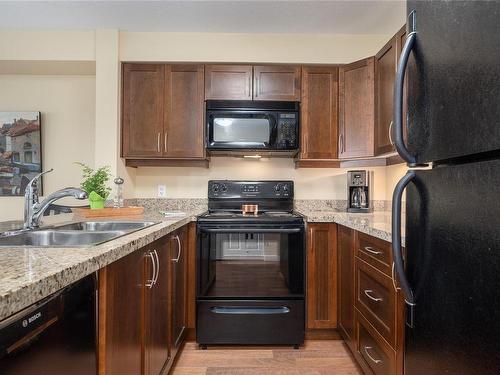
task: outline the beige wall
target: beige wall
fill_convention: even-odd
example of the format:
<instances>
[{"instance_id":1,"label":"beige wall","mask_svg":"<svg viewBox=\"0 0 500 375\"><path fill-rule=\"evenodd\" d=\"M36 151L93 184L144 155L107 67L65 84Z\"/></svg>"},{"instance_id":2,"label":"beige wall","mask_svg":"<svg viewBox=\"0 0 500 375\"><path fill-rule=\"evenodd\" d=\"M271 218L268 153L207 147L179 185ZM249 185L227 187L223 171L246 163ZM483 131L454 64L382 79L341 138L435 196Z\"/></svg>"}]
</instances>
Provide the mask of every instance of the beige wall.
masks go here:
<instances>
[{"instance_id":1,"label":"beige wall","mask_svg":"<svg viewBox=\"0 0 500 375\"><path fill-rule=\"evenodd\" d=\"M352 62L373 55L389 40L392 35L336 35L314 34L265 34L181 33L127 32L120 32L120 60L127 61L231 62L301 63L313 63L332 64Z\"/></svg>"},{"instance_id":2,"label":"beige wall","mask_svg":"<svg viewBox=\"0 0 500 375\"><path fill-rule=\"evenodd\" d=\"M0 30L0 60L63 61L91 61L95 60L95 31L45 30Z\"/></svg>"},{"instance_id":3,"label":"beige wall","mask_svg":"<svg viewBox=\"0 0 500 375\"><path fill-rule=\"evenodd\" d=\"M258 161L239 158L218 158L212 158L210 169L198 168L138 168L136 179L136 196L141 197L157 197L157 184L166 185L167 197L180 198L207 197L207 181L211 179L289 179L295 181L295 196L299 199L346 199L346 169L295 169L292 159L262 159ZM384 167L370 168L374 173L374 199L381 200L386 200L386 176Z\"/></svg>"},{"instance_id":4,"label":"beige wall","mask_svg":"<svg viewBox=\"0 0 500 375\"><path fill-rule=\"evenodd\" d=\"M80 184L81 170L72 162L79 161L94 165L95 84L95 76L58 76L10 75L0 75L0 111L42 111L42 137L43 169L55 168L53 172L44 178L44 188L46 193L68 186L76 186ZM23 218L23 198L0 197L0 221Z\"/></svg>"}]
</instances>

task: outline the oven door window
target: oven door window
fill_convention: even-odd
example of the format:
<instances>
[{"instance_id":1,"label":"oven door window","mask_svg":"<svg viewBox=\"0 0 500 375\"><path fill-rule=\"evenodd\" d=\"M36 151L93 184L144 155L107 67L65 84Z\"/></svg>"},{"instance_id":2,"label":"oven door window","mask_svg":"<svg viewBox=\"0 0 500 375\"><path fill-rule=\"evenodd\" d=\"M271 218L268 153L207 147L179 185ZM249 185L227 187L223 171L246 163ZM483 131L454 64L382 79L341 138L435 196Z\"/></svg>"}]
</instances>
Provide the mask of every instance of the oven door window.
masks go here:
<instances>
[{"instance_id":1,"label":"oven door window","mask_svg":"<svg viewBox=\"0 0 500 375\"><path fill-rule=\"evenodd\" d=\"M304 293L304 250L302 233L267 233L245 232L233 233L202 233L201 247L200 280L199 297L216 298L279 298L302 297Z\"/></svg>"},{"instance_id":2,"label":"oven door window","mask_svg":"<svg viewBox=\"0 0 500 375\"><path fill-rule=\"evenodd\" d=\"M209 146L220 147L239 147L262 148L267 148L274 142L275 125L275 121L274 117L268 114L249 113L247 114L211 114L209 120Z\"/></svg>"}]
</instances>

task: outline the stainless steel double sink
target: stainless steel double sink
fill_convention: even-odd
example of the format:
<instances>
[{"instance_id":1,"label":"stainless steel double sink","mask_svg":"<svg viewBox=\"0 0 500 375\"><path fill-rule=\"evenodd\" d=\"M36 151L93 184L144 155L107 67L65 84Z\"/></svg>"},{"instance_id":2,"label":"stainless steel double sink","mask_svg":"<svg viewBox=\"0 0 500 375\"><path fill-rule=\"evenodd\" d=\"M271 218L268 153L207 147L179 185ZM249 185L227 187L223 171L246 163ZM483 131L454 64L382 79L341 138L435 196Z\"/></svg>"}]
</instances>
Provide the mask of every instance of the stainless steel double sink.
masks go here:
<instances>
[{"instance_id":1,"label":"stainless steel double sink","mask_svg":"<svg viewBox=\"0 0 500 375\"><path fill-rule=\"evenodd\" d=\"M82 221L53 226L30 231L22 231L0 235L0 247L82 247L95 245L103 243L133 232L156 224L156 222L148 221Z\"/></svg>"}]
</instances>

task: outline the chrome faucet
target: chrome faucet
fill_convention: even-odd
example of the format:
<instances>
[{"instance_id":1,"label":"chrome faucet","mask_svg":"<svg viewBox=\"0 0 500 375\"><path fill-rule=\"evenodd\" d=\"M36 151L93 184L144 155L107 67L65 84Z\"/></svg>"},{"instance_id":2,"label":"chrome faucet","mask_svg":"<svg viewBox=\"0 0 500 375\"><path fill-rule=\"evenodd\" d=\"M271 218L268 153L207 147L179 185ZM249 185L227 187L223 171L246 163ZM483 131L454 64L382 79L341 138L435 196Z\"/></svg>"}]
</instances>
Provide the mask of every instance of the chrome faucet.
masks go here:
<instances>
[{"instance_id":1,"label":"chrome faucet","mask_svg":"<svg viewBox=\"0 0 500 375\"><path fill-rule=\"evenodd\" d=\"M37 175L30 181L26 187L25 194L24 221L24 229L26 230L39 228L40 223L40 219L47 208L55 201L61 198L70 196L82 200L87 198L87 193L81 189L75 188L67 188L59 190L49 195L40 203L38 193L38 186L40 177L45 174L54 171L51 169Z\"/></svg>"}]
</instances>

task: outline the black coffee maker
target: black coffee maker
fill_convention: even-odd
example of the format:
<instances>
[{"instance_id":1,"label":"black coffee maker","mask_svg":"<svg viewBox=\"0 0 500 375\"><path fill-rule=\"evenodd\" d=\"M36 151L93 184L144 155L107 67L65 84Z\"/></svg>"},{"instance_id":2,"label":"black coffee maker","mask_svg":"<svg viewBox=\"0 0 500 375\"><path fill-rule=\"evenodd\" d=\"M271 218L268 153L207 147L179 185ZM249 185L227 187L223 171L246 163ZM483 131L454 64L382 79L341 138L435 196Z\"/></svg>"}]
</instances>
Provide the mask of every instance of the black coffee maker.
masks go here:
<instances>
[{"instance_id":1,"label":"black coffee maker","mask_svg":"<svg viewBox=\"0 0 500 375\"><path fill-rule=\"evenodd\" d=\"M347 171L347 203L348 201L347 210L348 212L363 213L371 212L372 208L370 200L372 199L370 185L370 172L365 170L359 170L355 171Z\"/></svg>"}]
</instances>

